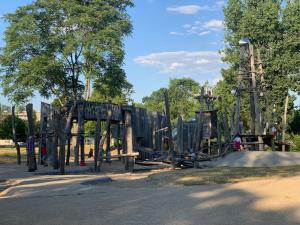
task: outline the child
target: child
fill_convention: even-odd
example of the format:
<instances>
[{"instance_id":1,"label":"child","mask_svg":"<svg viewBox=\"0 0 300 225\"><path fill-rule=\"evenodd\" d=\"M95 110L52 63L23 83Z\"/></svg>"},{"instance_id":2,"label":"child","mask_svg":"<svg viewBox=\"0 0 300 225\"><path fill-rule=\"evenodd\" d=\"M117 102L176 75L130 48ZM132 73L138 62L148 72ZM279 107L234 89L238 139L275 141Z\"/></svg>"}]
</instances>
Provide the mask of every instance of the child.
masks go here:
<instances>
[{"instance_id":1,"label":"child","mask_svg":"<svg viewBox=\"0 0 300 225\"><path fill-rule=\"evenodd\" d=\"M233 141L234 143L234 147L236 151L241 151L241 139L239 134L237 134L234 139Z\"/></svg>"}]
</instances>

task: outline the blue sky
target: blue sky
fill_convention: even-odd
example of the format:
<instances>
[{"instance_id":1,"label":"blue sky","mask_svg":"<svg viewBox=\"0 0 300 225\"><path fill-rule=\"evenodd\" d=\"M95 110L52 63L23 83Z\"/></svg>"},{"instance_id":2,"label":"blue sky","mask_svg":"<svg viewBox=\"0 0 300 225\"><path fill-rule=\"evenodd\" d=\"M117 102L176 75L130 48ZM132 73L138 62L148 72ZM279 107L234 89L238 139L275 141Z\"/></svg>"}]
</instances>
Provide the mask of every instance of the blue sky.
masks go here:
<instances>
[{"instance_id":1,"label":"blue sky","mask_svg":"<svg viewBox=\"0 0 300 225\"><path fill-rule=\"evenodd\" d=\"M132 19L134 30L131 36L127 37L125 41L126 53L125 63L124 67L129 81L133 84L135 92L132 96L136 102L141 102L142 97L151 94L151 92L167 85L170 78L179 77L190 77L202 83L208 80L211 84L215 83L221 78L220 69L225 66L221 61L221 57L218 51L224 47L223 36L224 36L223 25L223 17L222 8L226 1L213 0L135 0L135 7L128 10ZM17 7L32 2L31 0L10 0L10 1L0 1L0 14L2 15L9 12L13 12ZM32 100L37 110L41 99L38 95ZM0 21L0 34L2 38L6 24L2 21ZM7 102L3 96L0 96L1 102ZM1 39L0 47L5 43Z\"/></svg>"}]
</instances>

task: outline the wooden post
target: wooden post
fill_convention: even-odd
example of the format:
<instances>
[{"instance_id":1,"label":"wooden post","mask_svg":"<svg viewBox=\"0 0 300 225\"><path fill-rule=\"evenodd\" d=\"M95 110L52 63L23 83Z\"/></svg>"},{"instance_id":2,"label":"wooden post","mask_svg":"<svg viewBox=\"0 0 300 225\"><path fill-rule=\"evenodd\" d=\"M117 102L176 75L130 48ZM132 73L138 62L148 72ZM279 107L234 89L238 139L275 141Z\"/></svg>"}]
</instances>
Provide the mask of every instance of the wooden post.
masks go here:
<instances>
[{"instance_id":1,"label":"wooden post","mask_svg":"<svg viewBox=\"0 0 300 225\"><path fill-rule=\"evenodd\" d=\"M110 148L110 137L111 123L112 111L109 109L107 113L107 118L106 125L105 129L106 127L106 162L111 162L111 157L110 153L111 155Z\"/></svg>"},{"instance_id":2,"label":"wooden post","mask_svg":"<svg viewBox=\"0 0 300 225\"><path fill-rule=\"evenodd\" d=\"M95 143L94 150L94 171L97 172L98 159L100 148L99 150L100 138L101 138L100 136L101 128L100 129L101 124L100 117L100 113L101 112L97 111L97 120L95 128L95 136L94 145Z\"/></svg>"},{"instance_id":3,"label":"wooden post","mask_svg":"<svg viewBox=\"0 0 300 225\"><path fill-rule=\"evenodd\" d=\"M236 118L235 123L235 129L233 134L241 133L240 124L240 116L241 118L240 112L241 104L242 86L242 80L244 75L245 67L245 46L241 46L240 49L240 59L239 68L238 81L238 85L236 91L237 99L235 115Z\"/></svg>"},{"instance_id":4,"label":"wooden post","mask_svg":"<svg viewBox=\"0 0 300 225\"><path fill-rule=\"evenodd\" d=\"M218 150L218 156L220 155L221 151L222 144L221 143L221 132L220 121L222 120L218 120L217 123L217 136ZM224 117L222 115L221 114L220 118Z\"/></svg>"},{"instance_id":5,"label":"wooden post","mask_svg":"<svg viewBox=\"0 0 300 225\"><path fill-rule=\"evenodd\" d=\"M165 108L166 120L168 129L167 130L167 134L169 145L169 155L171 158L172 163L174 163L174 159L175 155L173 142L172 133L171 121L170 114L169 102L168 95L167 91L165 92L164 93L164 98Z\"/></svg>"},{"instance_id":6,"label":"wooden post","mask_svg":"<svg viewBox=\"0 0 300 225\"><path fill-rule=\"evenodd\" d=\"M259 101L257 93L256 76L256 72L254 54L254 48L252 44L250 42L249 44L250 63L251 71L251 77L252 85L251 89L253 94L253 100L255 116L255 134L258 135L258 142L261 143L263 142L263 140L261 136L262 134L261 118L261 114L259 106ZM259 144L259 149L260 151L264 150L264 145L262 144Z\"/></svg>"},{"instance_id":7,"label":"wooden post","mask_svg":"<svg viewBox=\"0 0 300 225\"><path fill-rule=\"evenodd\" d=\"M125 111L125 120L126 138L126 154L128 155L132 155L133 153L133 138L132 121L132 116L130 111ZM130 171L132 172L134 168L134 157L126 157L125 160L125 169L126 171Z\"/></svg>"},{"instance_id":8,"label":"wooden post","mask_svg":"<svg viewBox=\"0 0 300 225\"><path fill-rule=\"evenodd\" d=\"M70 163L70 159L71 145L71 137L72 139L71 134L69 138L68 136L67 143L67 152L66 161L66 165L69 165Z\"/></svg>"},{"instance_id":9,"label":"wooden post","mask_svg":"<svg viewBox=\"0 0 300 225\"><path fill-rule=\"evenodd\" d=\"M81 103L77 108L78 112L77 125L77 138L75 150L75 164L78 165L79 165L79 150L80 148L81 163L84 163L84 111L83 106Z\"/></svg>"},{"instance_id":10,"label":"wooden post","mask_svg":"<svg viewBox=\"0 0 300 225\"><path fill-rule=\"evenodd\" d=\"M59 140L59 163L60 175L64 175L65 173L65 142L69 135L69 134L64 133L66 132L66 130L64 126L65 125L63 119L63 117L60 117L58 118L59 126L60 129L58 134Z\"/></svg>"},{"instance_id":11,"label":"wooden post","mask_svg":"<svg viewBox=\"0 0 300 225\"><path fill-rule=\"evenodd\" d=\"M57 169L59 168L58 155L58 149L59 133L61 130L60 126L60 122L56 113L54 113L53 117L54 129L53 140L52 163L53 169Z\"/></svg>"},{"instance_id":12,"label":"wooden post","mask_svg":"<svg viewBox=\"0 0 300 225\"><path fill-rule=\"evenodd\" d=\"M287 95L285 99L284 109L283 122L282 140L283 144L282 147L282 151L285 151L285 142L284 144L285 140L286 125L287 123L287 112L288 108L289 96L287 92Z\"/></svg>"},{"instance_id":13,"label":"wooden post","mask_svg":"<svg viewBox=\"0 0 300 225\"><path fill-rule=\"evenodd\" d=\"M182 118L180 115L177 122L177 142L176 146L177 148L177 152L179 155L183 155L184 151L183 146L183 123Z\"/></svg>"},{"instance_id":14,"label":"wooden post","mask_svg":"<svg viewBox=\"0 0 300 225\"><path fill-rule=\"evenodd\" d=\"M236 134L236 130L235 121L236 105L235 103L231 112L230 119L230 130L231 136L237 135Z\"/></svg>"},{"instance_id":15,"label":"wooden post","mask_svg":"<svg viewBox=\"0 0 300 225\"><path fill-rule=\"evenodd\" d=\"M53 140L54 130L53 115L53 111L50 109L48 121L49 127L46 127L46 140L47 158L47 164L52 164L52 159L53 145Z\"/></svg>"},{"instance_id":16,"label":"wooden post","mask_svg":"<svg viewBox=\"0 0 300 225\"><path fill-rule=\"evenodd\" d=\"M78 120L77 118L76 130L77 128L76 135L76 145L74 147L74 163L77 165L79 165L79 152L80 140L81 136L80 138L80 133Z\"/></svg>"},{"instance_id":17,"label":"wooden post","mask_svg":"<svg viewBox=\"0 0 300 225\"><path fill-rule=\"evenodd\" d=\"M35 155L35 149L34 132L33 113L33 106L32 104L28 104L26 107L27 116L28 120L28 130L27 149L27 155L28 167L28 171L31 172L35 171L37 168L36 160Z\"/></svg>"},{"instance_id":18,"label":"wooden post","mask_svg":"<svg viewBox=\"0 0 300 225\"><path fill-rule=\"evenodd\" d=\"M16 148L17 156L17 164L19 165L21 164L21 160L20 147L17 140L16 133L16 125L15 118L16 120L15 111L15 106L13 106L12 109L12 126L13 140Z\"/></svg>"},{"instance_id":19,"label":"wooden post","mask_svg":"<svg viewBox=\"0 0 300 225\"><path fill-rule=\"evenodd\" d=\"M118 155L122 154L121 153L120 145L121 133L121 126L120 121L117 125L117 147ZM119 160L121 159L120 157Z\"/></svg>"}]
</instances>

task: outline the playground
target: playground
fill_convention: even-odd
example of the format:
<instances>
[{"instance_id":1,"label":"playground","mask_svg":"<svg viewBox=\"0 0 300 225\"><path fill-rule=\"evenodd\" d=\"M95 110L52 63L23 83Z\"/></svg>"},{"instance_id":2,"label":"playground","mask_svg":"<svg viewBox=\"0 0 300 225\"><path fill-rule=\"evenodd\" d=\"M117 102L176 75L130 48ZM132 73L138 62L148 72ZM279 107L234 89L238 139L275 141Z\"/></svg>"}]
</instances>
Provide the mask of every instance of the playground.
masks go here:
<instances>
[{"instance_id":1,"label":"playground","mask_svg":"<svg viewBox=\"0 0 300 225\"><path fill-rule=\"evenodd\" d=\"M210 1L148 0L142 1L122 0L18 0L0 5L0 118L0 225L189 225L299 225L300 213L300 27L300 0L242 0Z\"/></svg>"}]
</instances>

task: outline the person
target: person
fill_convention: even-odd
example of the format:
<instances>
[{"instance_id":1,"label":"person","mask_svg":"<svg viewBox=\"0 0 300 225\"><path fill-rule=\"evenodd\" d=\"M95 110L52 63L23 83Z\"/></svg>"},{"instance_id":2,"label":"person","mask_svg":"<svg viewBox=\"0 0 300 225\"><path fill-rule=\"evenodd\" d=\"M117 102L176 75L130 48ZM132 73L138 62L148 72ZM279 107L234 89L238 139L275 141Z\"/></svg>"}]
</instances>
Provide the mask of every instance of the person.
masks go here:
<instances>
[{"instance_id":1,"label":"person","mask_svg":"<svg viewBox=\"0 0 300 225\"><path fill-rule=\"evenodd\" d=\"M47 161L47 150L45 146L42 146L41 149L41 164L45 166L45 167L48 166Z\"/></svg>"},{"instance_id":2,"label":"person","mask_svg":"<svg viewBox=\"0 0 300 225\"><path fill-rule=\"evenodd\" d=\"M90 148L88 156L88 158L92 158L93 156L93 148Z\"/></svg>"},{"instance_id":3,"label":"person","mask_svg":"<svg viewBox=\"0 0 300 225\"><path fill-rule=\"evenodd\" d=\"M234 149L237 151L241 151L241 138L239 134L237 134L234 139L233 141L234 143Z\"/></svg>"}]
</instances>

